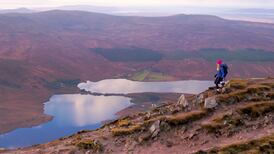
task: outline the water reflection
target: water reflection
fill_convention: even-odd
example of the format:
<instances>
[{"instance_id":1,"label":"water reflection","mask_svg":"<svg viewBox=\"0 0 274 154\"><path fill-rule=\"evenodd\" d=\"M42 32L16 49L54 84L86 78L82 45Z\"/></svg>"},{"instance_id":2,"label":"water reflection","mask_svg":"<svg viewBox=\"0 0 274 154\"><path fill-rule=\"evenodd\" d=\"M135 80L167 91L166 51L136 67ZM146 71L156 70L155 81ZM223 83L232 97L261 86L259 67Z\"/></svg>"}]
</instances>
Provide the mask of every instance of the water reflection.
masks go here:
<instances>
[{"instance_id":1,"label":"water reflection","mask_svg":"<svg viewBox=\"0 0 274 154\"><path fill-rule=\"evenodd\" d=\"M162 82L140 82L132 81L124 79L106 79L108 80L104 80L97 82L93 82L89 81L82 83L78 84L78 88L87 91L94 93L98 93L105 94L109 93L114 94L119 94L138 93L149 92L162 93L166 92L167 93L180 93L197 94L207 89L208 87L213 85L212 81L204 81L190 80L184 81Z\"/></svg>"},{"instance_id":2,"label":"water reflection","mask_svg":"<svg viewBox=\"0 0 274 154\"><path fill-rule=\"evenodd\" d=\"M50 98L49 102L45 103L44 109L46 114L54 116L53 120L47 123L31 128L22 128L0 136L0 147L12 148L17 147L29 146L35 144L43 143L69 135L83 129L96 129L100 126L102 121L108 120L116 118L115 113L131 105L130 98L123 97L117 96L109 96L107 97L103 96L81 95L76 94L74 95L55 95Z\"/></svg>"},{"instance_id":3,"label":"water reflection","mask_svg":"<svg viewBox=\"0 0 274 154\"><path fill-rule=\"evenodd\" d=\"M130 98L122 97L111 96L107 97L102 96L80 95L56 95L51 98L49 102L45 104L45 113L49 115L53 115L55 117L54 120L58 124L65 126L82 126L99 123L107 119L112 119L117 112L130 105Z\"/></svg>"}]
</instances>

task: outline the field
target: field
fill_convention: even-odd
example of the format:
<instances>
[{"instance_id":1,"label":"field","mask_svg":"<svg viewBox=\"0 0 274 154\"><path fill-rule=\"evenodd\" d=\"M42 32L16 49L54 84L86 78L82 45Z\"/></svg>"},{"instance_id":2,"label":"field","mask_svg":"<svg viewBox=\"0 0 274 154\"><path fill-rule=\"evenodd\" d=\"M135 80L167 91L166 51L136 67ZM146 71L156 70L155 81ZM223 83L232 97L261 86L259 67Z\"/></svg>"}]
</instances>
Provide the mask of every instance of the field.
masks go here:
<instances>
[{"instance_id":1,"label":"field","mask_svg":"<svg viewBox=\"0 0 274 154\"><path fill-rule=\"evenodd\" d=\"M129 79L136 81L162 81L171 80L173 77L166 75L163 73L150 71L148 70L143 70L141 71L140 71L136 73L129 77Z\"/></svg>"}]
</instances>

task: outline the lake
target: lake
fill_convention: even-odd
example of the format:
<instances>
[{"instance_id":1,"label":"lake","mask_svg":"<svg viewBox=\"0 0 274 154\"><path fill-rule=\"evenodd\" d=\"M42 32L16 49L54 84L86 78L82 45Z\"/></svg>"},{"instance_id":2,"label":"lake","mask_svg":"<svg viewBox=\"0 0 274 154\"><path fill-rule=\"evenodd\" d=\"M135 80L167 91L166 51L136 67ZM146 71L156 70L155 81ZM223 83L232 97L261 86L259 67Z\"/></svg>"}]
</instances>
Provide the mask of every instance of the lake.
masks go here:
<instances>
[{"instance_id":1,"label":"lake","mask_svg":"<svg viewBox=\"0 0 274 154\"><path fill-rule=\"evenodd\" d=\"M108 94L119 94L140 93L150 92L159 93L178 93L193 94L197 94L205 90L210 86L214 86L212 81L206 81L190 80L180 81L158 82L144 82L132 81L125 79L107 79L97 82L93 82L89 81L82 83L78 84L78 88L82 90L88 91L93 93Z\"/></svg>"},{"instance_id":2,"label":"lake","mask_svg":"<svg viewBox=\"0 0 274 154\"><path fill-rule=\"evenodd\" d=\"M44 103L44 113L53 116L52 120L46 123L30 128L20 128L5 134L0 135L0 147L5 148L13 148L24 147L48 142L63 137L71 135L81 130L93 130L101 127L103 121L110 120L117 118L116 113L132 105L131 98L120 96L99 96L75 94L65 94L61 95L55 95L50 98L49 101ZM92 93L109 94L119 94L140 93L149 92L162 93L166 92L171 93L182 93L197 94L207 89L208 87L214 84L210 81L196 81L192 80L186 81L162 82L138 82L121 79L111 79L107 80L103 80L98 82L92 82L88 81L84 83L80 83L78 86L80 89L88 91Z\"/></svg>"},{"instance_id":3,"label":"lake","mask_svg":"<svg viewBox=\"0 0 274 154\"><path fill-rule=\"evenodd\" d=\"M101 96L84 95L76 94L69 95L55 95L50 98L49 102L46 102L44 106L44 113L48 115L54 116L53 120L49 122L35 127L29 128L23 128L17 129L9 133L0 136L0 147L11 148L30 146L30 145L43 143L57 139L66 136L70 135L78 131L86 129L96 129L101 126L101 122L110 119L116 118L115 114L119 111L132 105L129 98L118 96L107 96L109 97Z\"/></svg>"}]
</instances>

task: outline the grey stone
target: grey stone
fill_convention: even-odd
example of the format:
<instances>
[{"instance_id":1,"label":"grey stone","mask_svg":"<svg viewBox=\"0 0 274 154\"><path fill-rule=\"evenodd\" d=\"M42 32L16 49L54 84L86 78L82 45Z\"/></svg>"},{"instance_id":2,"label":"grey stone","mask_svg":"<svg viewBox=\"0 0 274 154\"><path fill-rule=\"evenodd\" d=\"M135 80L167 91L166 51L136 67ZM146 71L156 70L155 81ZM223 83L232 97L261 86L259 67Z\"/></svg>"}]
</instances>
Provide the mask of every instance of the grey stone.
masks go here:
<instances>
[{"instance_id":1,"label":"grey stone","mask_svg":"<svg viewBox=\"0 0 274 154\"><path fill-rule=\"evenodd\" d=\"M185 108L189 106L189 104L184 94L182 94L179 98L177 102L177 105L181 105Z\"/></svg>"},{"instance_id":2,"label":"grey stone","mask_svg":"<svg viewBox=\"0 0 274 154\"><path fill-rule=\"evenodd\" d=\"M87 150L85 154L91 154L92 153L89 149L88 152Z\"/></svg>"},{"instance_id":3,"label":"grey stone","mask_svg":"<svg viewBox=\"0 0 274 154\"><path fill-rule=\"evenodd\" d=\"M151 104L151 108L153 109L157 107L157 105L155 104Z\"/></svg>"},{"instance_id":4,"label":"grey stone","mask_svg":"<svg viewBox=\"0 0 274 154\"><path fill-rule=\"evenodd\" d=\"M151 126L149 130L152 135L150 136L153 138L157 136L159 134L160 130L160 120L158 120L154 122Z\"/></svg>"},{"instance_id":5,"label":"grey stone","mask_svg":"<svg viewBox=\"0 0 274 154\"><path fill-rule=\"evenodd\" d=\"M209 97L205 99L204 108L209 109L210 109L214 108L218 105L216 100L216 96L211 96L213 97Z\"/></svg>"},{"instance_id":6,"label":"grey stone","mask_svg":"<svg viewBox=\"0 0 274 154\"><path fill-rule=\"evenodd\" d=\"M146 119L149 119L151 116L151 112L147 112L145 116Z\"/></svg>"},{"instance_id":7,"label":"grey stone","mask_svg":"<svg viewBox=\"0 0 274 154\"><path fill-rule=\"evenodd\" d=\"M145 140L147 140L151 137L151 133L150 132L146 132L142 134L138 137L138 142L141 143Z\"/></svg>"},{"instance_id":8,"label":"grey stone","mask_svg":"<svg viewBox=\"0 0 274 154\"><path fill-rule=\"evenodd\" d=\"M171 129L170 125L167 123L163 121L162 121L160 125L160 130L166 131Z\"/></svg>"},{"instance_id":9,"label":"grey stone","mask_svg":"<svg viewBox=\"0 0 274 154\"><path fill-rule=\"evenodd\" d=\"M197 105L198 104L202 104L204 101L204 96L202 92L201 94L199 94L196 98Z\"/></svg>"},{"instance_id":10,"label":"grey stone","mask_svg":"<svg viewBox=\"0 0 274 154\"><path fill-rule=\"evenodd\" d=\"M191 133L188 137L190 139L192 139L197 135L199 134L195 131Z\"/></svg>"}]
</instances>

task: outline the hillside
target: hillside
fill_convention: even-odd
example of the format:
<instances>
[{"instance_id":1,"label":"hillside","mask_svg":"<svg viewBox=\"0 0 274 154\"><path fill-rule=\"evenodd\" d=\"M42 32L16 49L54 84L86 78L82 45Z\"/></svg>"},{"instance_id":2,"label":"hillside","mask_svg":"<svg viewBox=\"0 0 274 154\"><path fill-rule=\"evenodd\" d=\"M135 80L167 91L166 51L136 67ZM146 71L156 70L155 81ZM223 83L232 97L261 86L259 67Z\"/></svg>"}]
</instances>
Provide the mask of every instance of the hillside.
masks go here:
<instances>
[{"instance_id":1,"label":"hillside","mask_svg":"<svg viewBox=\"0 0 274 154\"><path fill-rule=\"evenodd\" d=\"M43 104L52 95L58 93L73 93L78 92L77 83L88 80L96 81L108 78L122 78L139 79L152 81L163 80L202 79L212 79L215 72L215 59L222 56L229 65L230 69L230 77L262 77L274 75L273 61L274 57L274 25L270 24L225 20L216 16L198 15L179 15L167 17L124 17L77 11L54 11L31 13L14 13L0 14L0 125L0 134L21 127L28 127L42 123L51 119L47 115L43 115ZM138 77L138 73L149 71L147 77Z\"/></svg>"},{"instance_id":2,"label":"hillside","mask_svg":"<svg viewBox=\"0 0 274 154\"><path fill-rule=\"evenodd\" d=\"M212 88L196 96L185 97L181 96L178 102L168 103L168 104L153 108L149 111L129 116L123 117L115 121L105 125L99 129L94 131L85 130L78 133L46 144L20 149L13 151L1 151L4 153L85 153L180 153L195 153L199 154L210 153L273 153L274 129L274 119L273 115L274 103L274 78L267 78L265 79L234 79L229 81L225 86L222 93L218 94Z\"/></svg>"}]
</instances>

